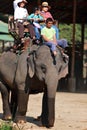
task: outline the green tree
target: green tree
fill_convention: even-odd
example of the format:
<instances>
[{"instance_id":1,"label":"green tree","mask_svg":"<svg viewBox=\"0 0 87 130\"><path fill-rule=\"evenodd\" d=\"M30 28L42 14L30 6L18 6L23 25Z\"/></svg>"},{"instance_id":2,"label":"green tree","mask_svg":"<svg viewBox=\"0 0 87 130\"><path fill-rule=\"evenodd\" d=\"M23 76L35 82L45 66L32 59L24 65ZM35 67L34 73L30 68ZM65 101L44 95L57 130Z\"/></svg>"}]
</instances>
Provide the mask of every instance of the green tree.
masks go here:
<instances>
[{"instance_id":1,"label":"green tree","mask_svg":"<svg viewBox=\"0 0 87 130\"><path fill-rule=\"evenodd\" d=\"M71 45L72 42L73 28L73 24L68 24L70 25L66 24L59 24L60 36L60 38L66 38ZM76 42L81 42L81 24L76 24L75 28L76 26L75 30L76 28L75 38ZM85 27L85 31L84 34L85 32L85 37L83 38L87 39L87 24Z\"/></svg>"}]
</instances>

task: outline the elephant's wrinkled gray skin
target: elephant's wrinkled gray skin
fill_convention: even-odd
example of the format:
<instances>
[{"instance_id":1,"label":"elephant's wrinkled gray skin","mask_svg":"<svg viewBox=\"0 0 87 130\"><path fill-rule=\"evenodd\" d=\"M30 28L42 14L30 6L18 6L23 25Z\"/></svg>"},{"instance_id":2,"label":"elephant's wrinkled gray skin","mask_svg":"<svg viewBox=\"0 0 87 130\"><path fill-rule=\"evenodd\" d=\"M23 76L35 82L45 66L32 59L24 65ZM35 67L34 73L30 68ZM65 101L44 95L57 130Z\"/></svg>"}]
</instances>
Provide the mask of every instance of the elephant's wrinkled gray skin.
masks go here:
<instances>
[{"instance_id":1,"label":"elephant's wrinkled gray skin","mask_svg":"<svg viewBox=\"0 0 87 130\"><path fill-rule=\"evenodd\" d=\"M15 118L15 120L19 122L24 121L26 121L25 114L26 116L28 98L29 94L41 92L44 92L42 107L42 111L41 118L42 124L46 126L51 127L54 125L55 115L55 101L56 91L58 84L59 79L63 77L65 77L68 72L67 69L68 65L68 61L65 62L62 57L60 51L58 51L57 57L53 58L51 53L49 47L43 45L37 49L37 51L29 55L29 57L27 60L28 54L29 52L27 51L23 53L19 56L17 68L17 70L14 66L14 72L12 72L12 73L16 72L15 75L13 74L15 77L15 84L17 88L18 92L18 103L17 110ZM5 104L7 102L3 102L5 106ZM33 50L32 47L31 50ZM11 65L13 66L12 63ZM11 78L10 76L9 78ZM13 80L14 78L13 79L10 80Z\"/></svg>"},{"instance_id":2,"label":"elephant's wrinkled gray skin","mask_svg":"<svg viewBox=\"0 0 87 130\"><path fill-rule=\"evenodd\" d=\"M42 110L41 121L42 119L42 124L46 126L51 127L54 125L55 115L55 99L56 91L58 84L59 79L63 77L67 74L68 70L67 72L68 65L68 61L65 62L62 57L60 51L56 52L58 53L56 57L54 58L53 58L51 53L49 47L42 45L36 52L36 53L31 54L28 59L28 63L26 60L28 54L26 53L28 52L23 53L19 58L17 70L16 74L16 78L15 79L19 94L18 99L18 110L16 116L16 117L18 120L23 119L23 117L26 113L28 97L27 93L24 93L24 90L28 89L26 90L30 93L32 93L42 91L44 91L43 101ZM27 95L26 97L26 101L25 102L24 100L24 96ZM25 109L24 107L25 104ZM28 69L27 67L28 65ZM22 102L24 101L24 103Z\"/></svg>"},{"instance_id":3,"label":"elephant's wrinkled gray skin","mask_svg":"<svg viewBox=\"0 0 87 130\"><path fill-rule=\"evenodd\" d=\"M17 66L18 59L19 55L18 57L15 53L9 51L7 52L2 53L2 55L0 57L0 89L2 98L3 106L3 119L8 120L8 119L12 119L12 117L13 117L15 113L14 113L16 109L17 105L17 88L15 84L15 77ZM11 92L12 96L11 94L12 97L10 102L9 101L9 93L10 89L12 93ZM35 47L34 50L38 48L36 47ZM9 102L10 103L12 104L10 106ZM15 108L14 106L15 104Z\"/></svg>"},{"instance_id":4,"label":"elephant's wrinkled gray skin","mask_svg":"<svg viewBox=\"0 0 87 130\"><path fill-rule=\"evenodd\" d=\"M0 89L2 97L3 105L3 119L11 119L12 117L10 110L9 104L8 100L9 102L9 90L11 90L15 91L16 87L14 87L14 81L16 69L17 63L17 57L14 53L10 52L5 52L1 55L0 60Z\"/></svg>"}]
</instances>

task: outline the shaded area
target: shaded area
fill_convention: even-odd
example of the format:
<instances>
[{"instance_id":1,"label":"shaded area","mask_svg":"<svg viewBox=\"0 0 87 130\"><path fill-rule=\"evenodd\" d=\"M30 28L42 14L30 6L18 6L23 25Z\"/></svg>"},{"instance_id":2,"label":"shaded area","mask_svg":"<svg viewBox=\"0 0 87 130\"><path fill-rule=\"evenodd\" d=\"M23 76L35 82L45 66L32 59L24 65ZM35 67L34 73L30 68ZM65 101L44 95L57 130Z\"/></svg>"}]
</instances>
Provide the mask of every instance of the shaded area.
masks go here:
<instances>
[{"instance_id":1,"label":"shaded area","mask_svg":"<svg viewBox=\"0 0 87 130\"><path fill-rule=\"evenodd\" d=\"M68 0L62 0L62 3L61 0L56 0L54 1L50 0L45 0L48 1L49 3L49 4L52 8L52 10L51 11L55 19L57 19L61 22L66 23L72 23L73 19L73 0L72 1ZM86 24L87 22L87 0L77 0L77 6L76 19L76 23L80 23L84 20ZM0 12L6 14L13 14L13 0L1 0L0 8ZM30 14L31 10L32 12L33 7L34 7L43 2L44 1L46 1L44 0L32 0L34 1L30 0L27 0L29 4L28 3L27 8Z\"/></svg>"}]
</instances>

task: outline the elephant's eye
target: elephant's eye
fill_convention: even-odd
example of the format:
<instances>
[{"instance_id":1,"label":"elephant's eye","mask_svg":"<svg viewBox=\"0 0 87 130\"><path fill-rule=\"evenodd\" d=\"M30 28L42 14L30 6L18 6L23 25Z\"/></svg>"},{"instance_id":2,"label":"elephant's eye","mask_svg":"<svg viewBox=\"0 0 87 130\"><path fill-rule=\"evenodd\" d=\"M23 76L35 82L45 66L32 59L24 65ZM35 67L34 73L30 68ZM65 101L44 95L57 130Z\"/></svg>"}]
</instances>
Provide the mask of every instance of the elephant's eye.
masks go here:
<instances>
[{"instance_id":1,"label":"elephant's eye","mask_svg":"<svg viewBox=\"0 0 87 130\"><path fill-rule=\"evenodd\" d=\"M41 66L41 69L44 74L45 72L46 74L46 67L43 63Z\"/></svg>"}]
</instances>

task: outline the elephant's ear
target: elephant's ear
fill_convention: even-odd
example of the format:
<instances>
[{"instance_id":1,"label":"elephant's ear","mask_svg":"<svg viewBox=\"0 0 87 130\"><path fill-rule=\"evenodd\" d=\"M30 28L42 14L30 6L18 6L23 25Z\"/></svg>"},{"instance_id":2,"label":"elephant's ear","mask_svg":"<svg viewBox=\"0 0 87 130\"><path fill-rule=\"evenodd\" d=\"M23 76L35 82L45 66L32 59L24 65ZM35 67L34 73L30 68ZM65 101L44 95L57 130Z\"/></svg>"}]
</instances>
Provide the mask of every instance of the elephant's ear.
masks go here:
<instances>
[{"instance_id":1,"label":"elephant's ear","mask_svg":"<svg viewBox=\"0 0 87 130\"><path fill-rule=\"evenodd\" d=\"M60 79L64 77L68 74L68 65L64 68L62 68L58 76L58 79Z\"/></svg>"},{"instance_id":2,"label":"elephant's ear","mask_svg":"<svg viewBox=\"0 0 87 130\"><path fill-rule=\"evenodd\" d=\"M27 59L28 68L28 72L31 79L34 75L35 71L35 67L34 62L33 55L30 55Z\"/></svg>"}]
</instances>

